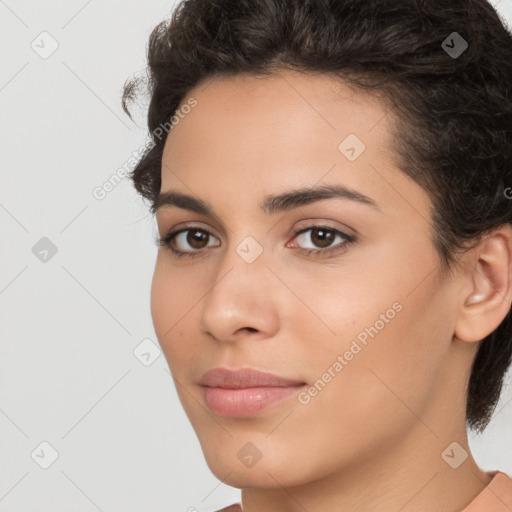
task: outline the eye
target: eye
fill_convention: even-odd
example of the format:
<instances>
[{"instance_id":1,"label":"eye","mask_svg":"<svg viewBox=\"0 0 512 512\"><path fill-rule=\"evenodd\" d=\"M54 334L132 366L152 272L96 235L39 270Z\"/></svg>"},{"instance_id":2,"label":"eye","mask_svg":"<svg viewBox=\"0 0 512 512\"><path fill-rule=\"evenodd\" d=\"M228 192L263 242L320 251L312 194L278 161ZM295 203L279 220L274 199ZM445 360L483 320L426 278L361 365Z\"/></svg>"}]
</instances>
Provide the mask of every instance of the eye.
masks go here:
<instances>
[{"instance_id":1,"label":"eye","mask_svg":"<svg viewBox=\"0 0 512 512\"><path fill-rule=\"evenodd\" d=\"M313 248L299 249L308 255L312 254L325 256L345 249L347 246L356 241L356 238L341 231L328 226L312 225L299 230L294 233L294 237L304 244L309 240L313 243ZM341 239L341 243L331 246L336 238ZM315 246L320 247L320 249L316 249ZM311 233L309 235L305 234L309 232Z\"/></svg>"},{"instance_id":2,"label":"eye","mask_svg":"<svg viewBox=\"0 0 512 512\"><path fill-rule=\"evenodd\" d=\"M169 232L169 233L157 241L158 245L170 249L173 254L179 257L185 256L190 257L194 257L204 250L208 246L204 244L209 240L210 237L216 238L212 234L205 230L197 227L191 227L183 229ZM186 250L187 243L193 250ZM175 245L185 247L185 249L181 248L176 249Z\"/></svg>"}]
</instances>

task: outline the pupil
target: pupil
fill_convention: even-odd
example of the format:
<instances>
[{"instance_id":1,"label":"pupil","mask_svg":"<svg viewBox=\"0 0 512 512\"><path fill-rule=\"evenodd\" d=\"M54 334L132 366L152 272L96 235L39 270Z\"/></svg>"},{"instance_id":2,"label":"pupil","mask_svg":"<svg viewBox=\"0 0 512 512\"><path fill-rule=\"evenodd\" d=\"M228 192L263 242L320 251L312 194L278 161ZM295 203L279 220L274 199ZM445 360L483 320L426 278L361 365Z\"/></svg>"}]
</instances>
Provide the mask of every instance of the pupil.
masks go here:
<instances>
[{"instance_id":1,"label":"pupil","mask_svg":"<svg viewBox=\"0 0 512 512\"><path fill-rule=\"evenodd\" d=\"M192 247L197 248L201 248L201 241L202 241L206 240L207 234L199 230L190 230L188 235L187 237L187 241Z\"/></svg>"},{"instance_id":2,"label":"pupil","mask_svg":"<svg viewBox=\"0 0 512 512\"><path fill-rule=\"evenodd\" d=\"M314 233L319 233L320 235L319 240L321 241L317 242L315 239L314 242L315 244L321 246L319 247L324 247L329 246L332 241L333 235L330 231L325 230L321 229L315 229L311 232ZM313 238L317 239L318 237L313 236ZM325 234L328 233L327 235Z\"/></svg>"}]
</instances>

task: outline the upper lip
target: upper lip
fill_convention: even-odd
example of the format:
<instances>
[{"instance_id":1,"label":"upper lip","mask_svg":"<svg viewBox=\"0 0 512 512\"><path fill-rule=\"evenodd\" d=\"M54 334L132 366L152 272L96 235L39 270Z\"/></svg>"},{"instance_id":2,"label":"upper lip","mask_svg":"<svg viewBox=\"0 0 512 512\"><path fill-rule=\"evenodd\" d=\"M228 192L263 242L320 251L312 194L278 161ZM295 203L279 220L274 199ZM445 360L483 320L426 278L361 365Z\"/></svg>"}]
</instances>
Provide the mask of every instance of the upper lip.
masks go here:
<instances>
[{"instance_id":1,"label":"upper lip","mask_svg":"<svg viewBox=\"0 0 512 512\"><path fill-rule=\"evenodd\" d=\"M200 380L199 384L210 387L215 387L237 389L255 387L277 387L296 386L306 384L301 381L284 378L274 374L260 371L252 368L228 369L219 367L215 367L204 373Z\"/></svg>"}]
</instances>

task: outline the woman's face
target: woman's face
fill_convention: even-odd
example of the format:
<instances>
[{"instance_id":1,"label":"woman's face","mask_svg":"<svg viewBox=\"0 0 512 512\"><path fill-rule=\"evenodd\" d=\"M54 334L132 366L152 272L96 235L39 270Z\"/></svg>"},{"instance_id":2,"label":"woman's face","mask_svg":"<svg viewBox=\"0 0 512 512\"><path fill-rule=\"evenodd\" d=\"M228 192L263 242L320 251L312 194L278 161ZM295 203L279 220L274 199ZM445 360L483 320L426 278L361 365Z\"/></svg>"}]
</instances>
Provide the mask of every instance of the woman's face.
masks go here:
<instances>
[{"instance_id":1,"label":"woman's face","mask_svg":"<svg viewBox=\"0 0 512 512\"><path fill-rule=\"evenodd\" d=\"M424 190L395 167L390 150L391 115L380 101L351 90L330 77L283 73L264 78L244 76L217 78L189 92L198 103L170 130L163 156L161 193L180 193L206 204L212 214L189 209L191 203L162 200L156 216L160 235L188 229L159 249L152 287L151 306L155 330L176 383L178 395L199 440L210 469L228 485L277 487L305 483L350 468L350 473L384 458L396 457L408 439L418 455L425 448L425 457L437 457L450 440L442 437L449 415L462 419L463 407L455 413L447 408L463 401L462 378L471 353L463 360L454 357L453 331L458 304L454 282L439 278L439 260L431 241L430 199ZM199 379L214 366L229 369L251 368L305 384L263 408L262 390L213 392L221 405L211 408ZM353 196L329 194L320 199L314 195L270 201L270 197L292 194L300 189L320 190L328 186L352 192ZM177 257L170 248L190 254Z\"/></svg>"}]
</instances>

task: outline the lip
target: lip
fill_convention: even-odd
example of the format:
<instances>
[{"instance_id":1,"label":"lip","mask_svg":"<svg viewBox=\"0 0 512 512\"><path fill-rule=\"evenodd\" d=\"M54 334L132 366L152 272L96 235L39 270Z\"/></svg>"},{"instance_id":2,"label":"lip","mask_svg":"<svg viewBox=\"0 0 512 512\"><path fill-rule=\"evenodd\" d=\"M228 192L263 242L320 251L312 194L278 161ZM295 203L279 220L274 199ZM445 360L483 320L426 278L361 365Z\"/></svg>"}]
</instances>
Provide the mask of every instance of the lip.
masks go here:
<instances>
[{"instance_id":1,"label":"lip","mask_svg":"<svg viewBox=\"0 0 512 512\"><path fill-rule=\"evenodd\" d=\"M215 367L206 372L201 378L199 382L202 386L236 389L258 387L276 387L295 386L305 384L303 381L289 379L270 373L264 372L251 368L226 369L228 368Z\"/></svg>"},{"instance_id":2,"label":"lip","mask_svg":"<svg viewBox=\"0 0 512 512\"><path fill-rule=\"evenodd\" d=\"M250 368L229 369L217 367L209 370L202 376L199 382L202 388L203 397L208 407L215 413L221 416L240 417L253 415L285 399L290 398L307 384L302 381L290 379L269 373Z\"/></svg>"}]
</instances>

